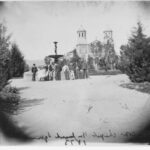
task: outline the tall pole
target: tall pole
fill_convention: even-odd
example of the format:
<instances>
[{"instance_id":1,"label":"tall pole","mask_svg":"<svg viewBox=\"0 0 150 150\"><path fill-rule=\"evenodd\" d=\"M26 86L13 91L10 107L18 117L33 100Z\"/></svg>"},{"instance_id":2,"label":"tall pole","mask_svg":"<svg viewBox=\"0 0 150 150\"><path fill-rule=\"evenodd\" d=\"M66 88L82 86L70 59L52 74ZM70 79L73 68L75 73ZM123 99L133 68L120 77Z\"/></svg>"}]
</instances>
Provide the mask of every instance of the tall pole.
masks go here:
<instances>
[{"instance_id":1,"label":"tall pole","mask_svg":"<svg viewBox=\"0 0 150 150\"><path fill-rule=\"evenodd\" d=\"M57 43L59 42L55 41L54 40L55 50L55 61L56 63L58 59L57 56Z\"/></svg>"},{"instance_id":2,"label":"tall pole","mask_svg":"<svg viewBox=\"0 0 150 150\"><path fill-rule=\"evenodd\" d=\"M59 43L55 41L54 43L55 47L55 55L57 55L57 43Z\"/></svg>"}]
</instances>

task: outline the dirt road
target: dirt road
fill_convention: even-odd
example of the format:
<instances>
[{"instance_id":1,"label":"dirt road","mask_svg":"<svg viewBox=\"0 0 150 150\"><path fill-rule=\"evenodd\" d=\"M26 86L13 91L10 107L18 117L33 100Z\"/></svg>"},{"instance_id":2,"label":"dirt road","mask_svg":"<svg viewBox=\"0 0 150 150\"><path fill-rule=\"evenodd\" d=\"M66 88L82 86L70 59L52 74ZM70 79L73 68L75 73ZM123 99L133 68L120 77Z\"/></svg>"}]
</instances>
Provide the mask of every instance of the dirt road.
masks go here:
<instances>
[{"instance_id":1,"label":"dirt road","mask_svg":"<svg viewBox=\"0 0 150 150\"><path fill-rule=\"evenodd\" d=\"M27 101L32 99L41 100L39 105L34 105L31 107L26 108L24 112L14 117L19 126L24 127L26 133L30 135L34 138L39 138L39 140L35 139L34 143L40 142L41 143L47 143L52 145L56 145L59 143L66 144L66 139L68 139L67 144L71 144L77 145L79 144L78 140L81 139L81 144L86 144L106 142L123 142L136 134L139 130L143 128L147 119L145 113L145 106L149 105L148 101L149 95L129 89L121 87L120 84L129 82L127 76L123 75L116 75L114 76L93 76L86 80L59 81L35 82L29 81L22 79L14 79L11 85L21 88L21 96ZM47 141L43 138L38 137L47 137ZM71 138L73 138L73 143L71 143Z\"/></svg>"}]
</instances>

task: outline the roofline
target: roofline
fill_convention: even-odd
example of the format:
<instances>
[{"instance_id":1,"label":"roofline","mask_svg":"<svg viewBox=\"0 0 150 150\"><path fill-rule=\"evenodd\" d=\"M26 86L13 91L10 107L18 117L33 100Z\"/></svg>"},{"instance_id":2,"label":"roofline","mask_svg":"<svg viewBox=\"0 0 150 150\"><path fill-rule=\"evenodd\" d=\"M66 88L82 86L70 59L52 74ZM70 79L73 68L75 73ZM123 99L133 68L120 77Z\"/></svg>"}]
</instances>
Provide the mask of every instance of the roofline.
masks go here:
<instances>
[{"instance_id":1,"label":"roofline","mask_svg":"<svg viewBox=\"0 0 150 150\"><path fill-rule=\"evenodd\" d=\"M77 34L79 32L86 32L86 30L84 29L82 30L77 30Z\"/></svg>"}]
</instances>

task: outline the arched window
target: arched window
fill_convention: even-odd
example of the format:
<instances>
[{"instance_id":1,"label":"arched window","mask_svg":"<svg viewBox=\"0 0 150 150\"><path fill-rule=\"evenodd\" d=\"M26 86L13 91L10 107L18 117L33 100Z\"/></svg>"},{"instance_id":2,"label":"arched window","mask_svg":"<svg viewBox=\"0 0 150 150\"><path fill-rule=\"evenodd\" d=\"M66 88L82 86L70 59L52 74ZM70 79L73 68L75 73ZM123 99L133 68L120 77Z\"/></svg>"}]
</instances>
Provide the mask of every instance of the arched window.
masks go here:
<instances>
[{"instance_id":1,"label":"arched window","mask_svg":"<svg viewBox=\"0 0 150 150\"><path fill-rule=\"evenodd\" d=\"M82 38L84 36L83 32L82 34Z\"/></svg>"}]
</instances>

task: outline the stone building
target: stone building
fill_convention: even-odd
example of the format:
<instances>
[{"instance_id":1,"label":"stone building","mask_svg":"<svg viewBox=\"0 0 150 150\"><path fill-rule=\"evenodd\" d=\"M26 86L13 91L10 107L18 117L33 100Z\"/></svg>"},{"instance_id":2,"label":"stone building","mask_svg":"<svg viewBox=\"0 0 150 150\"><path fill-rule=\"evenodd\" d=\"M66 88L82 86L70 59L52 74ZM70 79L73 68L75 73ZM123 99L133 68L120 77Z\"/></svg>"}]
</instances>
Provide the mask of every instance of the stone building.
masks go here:
<instances>
[{"instance_id":1,"label":"stone building","mask_svg":"<svg viewBox=\"0 0 150 150\"><path fill-rule=\"evenodd\" d=\"M77 31L77 39L76 50L79 57L87 61L88 61L89 57L90 59L93 64L92 64L96 70L98 70L102 68L100 63L102 60L109 69L113 69L116 67L114 66L115 62L116 54L114 49L113 32L111 30L105 31L104 32L104 38L103 42L96 40L90 43L87 42L87 33L85 29L81 26ZM72 56L73 51L71 51L67 53L66 56L67 59L71 58L73 55Z\"/></svg>"},{"instance_id":2,"label":"stone building","mask_svg":"<svg viewBox=\"0 0 150 150\"><path fill-rule=\"evenodd\" d=\"M80 57L86 59L89 54L89 44L87 43L87 39L86 35L87 37L86 31L82 26L78 29L77 34L77 42L76 49L79 56Z\"/></svg>"}]
</instances>

